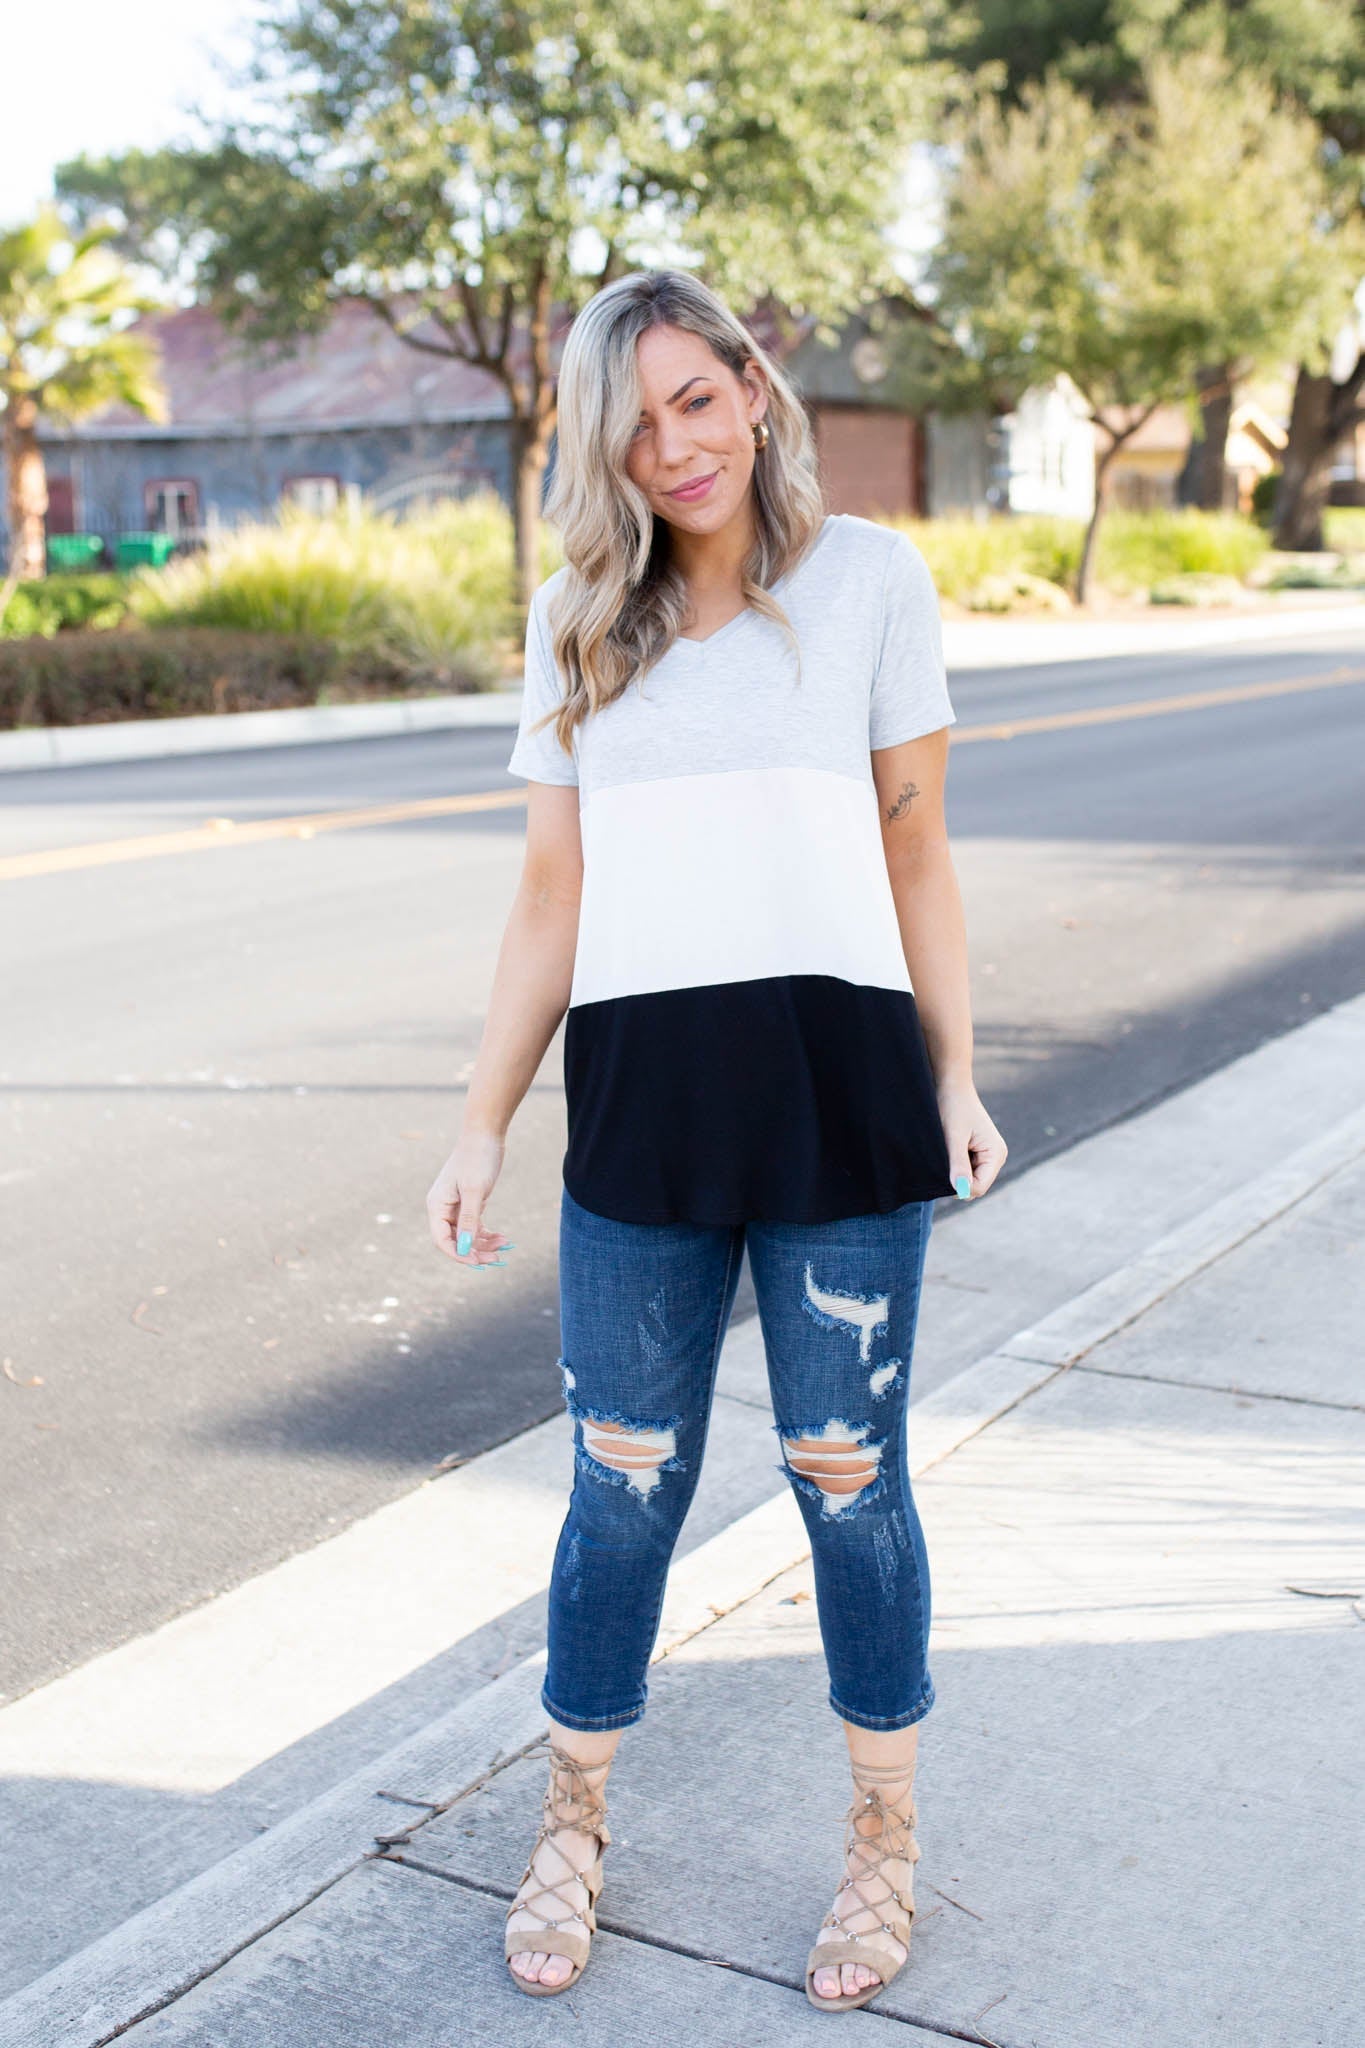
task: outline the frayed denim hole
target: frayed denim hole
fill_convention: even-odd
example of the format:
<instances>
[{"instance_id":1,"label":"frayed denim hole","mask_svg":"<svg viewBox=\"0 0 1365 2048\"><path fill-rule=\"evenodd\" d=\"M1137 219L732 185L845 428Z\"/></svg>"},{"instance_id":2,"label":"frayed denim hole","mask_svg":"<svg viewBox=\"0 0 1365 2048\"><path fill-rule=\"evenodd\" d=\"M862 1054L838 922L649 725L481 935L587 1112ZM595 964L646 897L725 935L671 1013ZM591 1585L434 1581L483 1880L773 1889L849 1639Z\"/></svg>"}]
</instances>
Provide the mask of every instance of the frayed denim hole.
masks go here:
<instances>
[{"instance_id":1,"label":"frayed denim hole","mask_svg":"<svg viewBox=\"0 0 1365 2048\"><path fill-rule=\"evenodd\" d=\"M802 1309L819 1327L849 1331L858 1339L860 1361L865 1365L870 1362L872 1338L889 1328L890 1297L886 1293L875 1292L865 1295L852 1291L823 1287L815 1281L812 1263L806 1262L804 1284L800 1298ZM866 1311L881 1311L871 1316Z\"/></svg>"},{"instance_id":2,"label":"frayed denim hole","mask_svg":"<svg viewBox=\"0 0 1365 2048\"><path fill-rule=\"evenodd\" d=\"M684 1418L677 1414L661 1417L630 1415L618 1410L610 1410L591 1404L584 1404L575 1407L575 1413L584 1421L609 1424L634 1432L651 1431L676 1433L682 1427Z\"/></svg>"},{"instance_id":3,"label":"frayed denim hole","mask_svg":"<svg viewBox=\"0 0 1365 2048\"><path fill-rule=\"evenodd\" d=\"M648 1505L653 1496L662 1492L661 1474L670 1471L687 1469L685 1461L675 1455L649 1468L636 1468L631 1472L611 1466L599 1460L582 1443L576 1443L574 1453L576 1463L583 1472L597 1481L627 1488L642 1505ZM633 1483L645 1470L657 1482L647 1489Z\"/></svg>"},{"instance_id":4,"label":"frayed denim hole","mask_svg":"<svg viewBox=\"0 0 1365 2048\"><path fill-rule=\"evenodd\" d=\"M683 1423L680 1415L665 1420L645 1419L586 1405L576 1409L576 1456L582 1468L595 1477L626 1485L643 1502L660 1490L664 1472L687 1469L686 1461L677 1453L677 1434ZM633 1443L640 1452L653 1447L641 1446L640 1437L651 1434L670 1438L673 1448L649 1462L627 1467L617 1467L589 1447L586 1441L587 1428L593 1423L613 1425L620 1433L623 1450Z\"/></svg>"},{"instance_id":5,"label":"frayed denim hole","mask_svg":"<svg viewBox=\"0 0 1365 2048\"><path fill-rule=\"evenodd\" d=\"M886 1492L890 1480L883 1464L888 1438L867 1438L871 1423L856 1424L836 1415L816 1424L791 1427L784 1423L774 1423L783 1455L781 1468L798 1490L820 1499L823 1519L831 1521L849 1520L864 1503L878 1498ZM803 1439L815 1445L822 1441L866 1454L873 1468L873 1476L851 1492L831 1493L792 1461L786 1445ZM830 1436L832 1431L846 1434Z\"/></svg>"},{"instance_id":6,"label":"frayed denim hole","mask_svg":"<svg viewBox=\"0 0 1365 2048\"><path fill-rule=\"evenodd\" d=\"M869 1500L875 1500L886 1491L888 1483L887 1476L879 1471L878 1476L851 1494L828 1495L817 1483L793 1467L786 1466L782 1468L796 1488L819 1503L822 1521L848 1523L857 1515Z\"/></svg>"}]
</instances>

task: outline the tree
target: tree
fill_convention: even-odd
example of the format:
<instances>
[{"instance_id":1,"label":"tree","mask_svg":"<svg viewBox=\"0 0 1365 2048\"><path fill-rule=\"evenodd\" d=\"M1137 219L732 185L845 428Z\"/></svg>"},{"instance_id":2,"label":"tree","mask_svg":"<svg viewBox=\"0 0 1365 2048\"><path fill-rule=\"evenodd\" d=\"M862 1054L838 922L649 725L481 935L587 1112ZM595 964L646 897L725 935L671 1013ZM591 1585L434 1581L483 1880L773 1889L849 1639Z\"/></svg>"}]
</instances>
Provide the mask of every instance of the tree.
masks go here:
<instances>
[{"instance_id":1,"label":"tree","mask_svg":"<svg viewBox=\"0 0 1365 2048\"><path fill-rule=\"evenodd\" d=\"M961 364L950 380L960 404L975 392L1012 401L1025 389L1064 373L1079 391L1106 442L1097 461L1095 505L1081 556L1075 596L1085 602L1108 472L1116 453L1163 401L1190 405L1201 365L1228 362L1235 371L1317 346L1328 308L1346 305L1362 251L1346 236L1322 231L1326 195L1317 171L1317 135L1310 121L1275 107L1267 89L1229 67L1222 53L1212 47L1176 59L1160 52L1143 64L1143 98L1099 112L1059 75L1023 85L1014 109L987 97L960 120L961 159L947 198L943 238L931 256L926 279L939 325L961 349Z\"/></svg>"},{"instance_id":2,"label":"tree","mask_svg":"<svg viewBox=\"0 0 1365 2048\"><path fill-rule=\"evenodd\" d=\"M1051 72L1062 76L1099 108L1130 104L1141 97L1142 64L1159 50L1180 58L1221 41L1233 66L1270 87L1278 107L1304 115L1316 125L1319 141L1317 175L1330 194L1318 231L1340 231L1356 243L1365 209L1365 9L1358 0L1311 0L1288 6L1281 0L1033 0L1024 18L1013 0L977 0L970 20L957 22L956 54L963 72L997 95L1002 105L1017 106L1023 86ZM1298 371L1283 469L1272 517L1279 547L1322 547L1321 517L1336 448L1365 416L1365 352L1359 344L1331 370L1322 356L1344 329L1330 323ZM1192 452L1199 503L1220 504L1232 394L1231 364L1209 361L1195 373L1200 404L1199 441Z\"/></svg>"},{"instance_id":3,"label":"tree","mask_svg":"<svg viewBox=\"0 0 1365 2048\"><path fill-rule=\"evenodd\" d=\"M106 246L108 230L93 227L73 241L55 206L45 206L31 223L0 232L0 397L4 400L3 429L9 544L8 576L0 597L1 621L17 581L45 575L46 472L36 433L41 415L72 422L115 400L158 420L166 416L154 347L125 324L155 304L139 292L126 265Z\"/></svg>"},{"instance_id":4,"label":"tree","mask_svg":"<svg viewBox=\"0 0 1365 2048\"><path fill-rule=\"evenodd\" d=\"M860 0L791 0L771 11L698 7L693 0L543 0L529 13L494 0L279 0L260 30L247 86L265 112L218 134L206 151L62 167L59 188L72 203L105 204L126 170L127 216L146 227L157 197L171 204L205 298L264 340L316 331L340 296L359 297L411 347L480 366L505 390L514 437L517 556L523 604L538 582L537 524L555 414L551 323L629 267L660 261L694 264L745 312L762 303L775 319L813 317L821 335L894 283L885 231L896 213L904 152L936 82L919 63L926 38L914 10L868 10Z\"/></svg>"}]
</instances>

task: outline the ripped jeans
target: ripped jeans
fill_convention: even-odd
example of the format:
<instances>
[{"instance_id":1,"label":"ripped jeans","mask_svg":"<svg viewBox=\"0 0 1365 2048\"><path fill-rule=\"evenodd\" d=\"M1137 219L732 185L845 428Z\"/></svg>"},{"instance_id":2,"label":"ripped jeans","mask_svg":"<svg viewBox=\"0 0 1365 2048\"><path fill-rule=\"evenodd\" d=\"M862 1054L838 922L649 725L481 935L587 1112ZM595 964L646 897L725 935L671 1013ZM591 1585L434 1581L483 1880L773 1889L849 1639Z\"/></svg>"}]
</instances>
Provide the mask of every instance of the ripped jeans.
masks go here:
<instances>
[{"instance_id":1,"label":"ripped jeans","mask_svg":"<svg viewBox=\"0 0 1365 2048\"><path fill-rule=\"evenodd\" d=\"M580 1206L564 1189L560 1217L561 1370L565 1402L574 1421L574 1484L554 1558L548 1610L548 1663L540 1701L557 1722L580 1731L622 1728L642 1717L670 1559L697 1482L709 1424L717 1368L747 1241L781 1458L809 1532L831 1707L841 1718L867 1729L902 1729L926 1715L936 1697L927 1664L930 1594L925 1540L910 1488L905 1423L910 1369L933 1200L827 1223L639 1224L607 1219Z\"/></svg>"}]
</instances>

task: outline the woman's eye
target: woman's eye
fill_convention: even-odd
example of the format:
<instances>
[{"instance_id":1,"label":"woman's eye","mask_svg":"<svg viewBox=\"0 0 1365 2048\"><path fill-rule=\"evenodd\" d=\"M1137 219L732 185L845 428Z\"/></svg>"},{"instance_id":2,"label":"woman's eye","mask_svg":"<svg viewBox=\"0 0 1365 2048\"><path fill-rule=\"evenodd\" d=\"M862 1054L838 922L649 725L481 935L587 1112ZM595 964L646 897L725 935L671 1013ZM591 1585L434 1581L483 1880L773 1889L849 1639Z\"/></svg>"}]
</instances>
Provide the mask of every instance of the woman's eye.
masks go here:
<instances>
[{"instance_id":1,"label":"woman's eye","mask_svg":"<svg viewBox=\"0 0 1365 2048\"><path fill-rule=\"evenodd\" d=\"M713 399L713 394L699 394L684 407L685 412L690 412L694 407L709 405ZM632 439L644 430L645 422L639 422L633 432Z\"/></svg>"}]
</instances>

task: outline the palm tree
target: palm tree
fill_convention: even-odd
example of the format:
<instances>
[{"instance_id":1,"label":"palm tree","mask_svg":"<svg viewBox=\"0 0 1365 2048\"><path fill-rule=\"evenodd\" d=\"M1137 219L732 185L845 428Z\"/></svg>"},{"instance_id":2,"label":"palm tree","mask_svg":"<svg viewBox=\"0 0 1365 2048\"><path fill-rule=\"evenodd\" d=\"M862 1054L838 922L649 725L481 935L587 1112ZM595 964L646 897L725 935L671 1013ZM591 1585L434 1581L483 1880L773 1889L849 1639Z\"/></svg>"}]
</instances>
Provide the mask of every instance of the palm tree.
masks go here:
<instances>
[{"instance_id":1,"label":"palm tree","mask_svg":"<svg viewBox=\"0 0 1365 2048\"><path fill-rule=\"evenodd\" d=\"M9 540L9 571L0 599L0 622L17 581L44 576L47 481L37 433L40 416L72 422L112 402L123 402L150 419L165 421L167 409L155 344L126 325L127 317L155 311L157 302L140 295L129 267L105 245L115 230L102 222L73 235L52 203L42 206L32 223L0 232L0 389Z\"/></svg>"}]
</instances>

